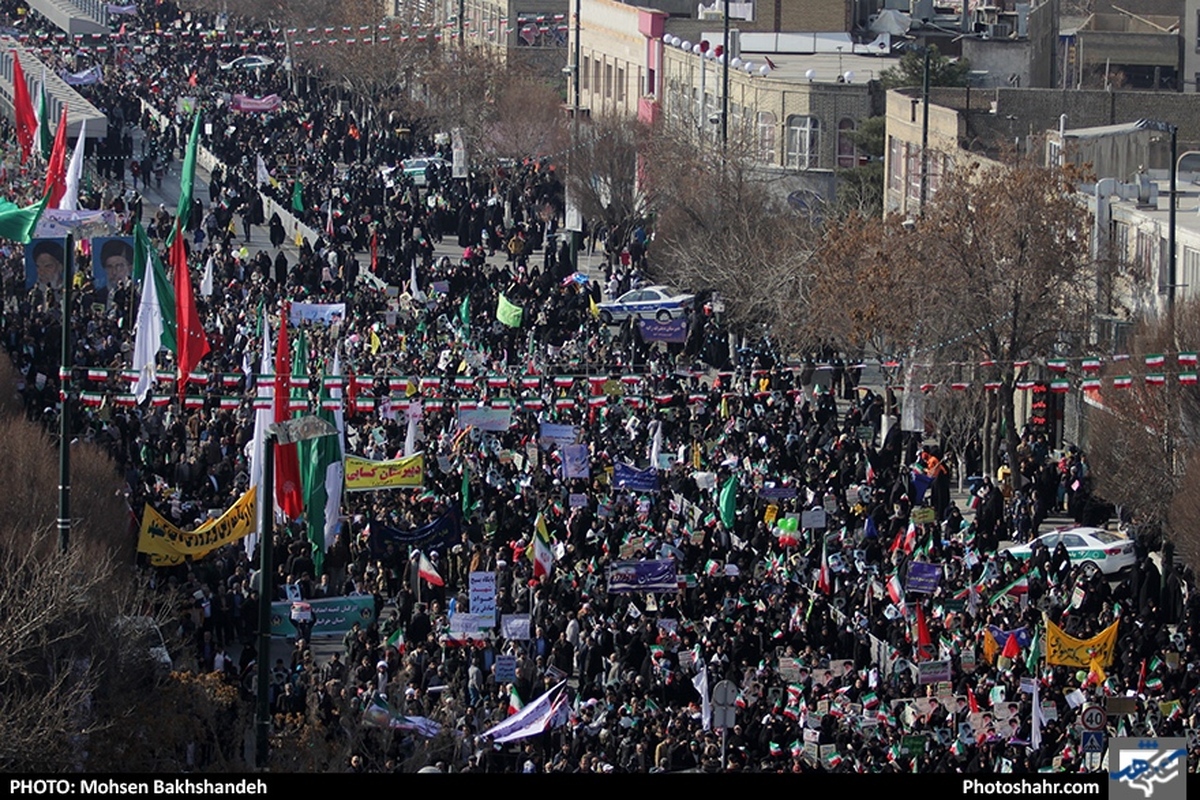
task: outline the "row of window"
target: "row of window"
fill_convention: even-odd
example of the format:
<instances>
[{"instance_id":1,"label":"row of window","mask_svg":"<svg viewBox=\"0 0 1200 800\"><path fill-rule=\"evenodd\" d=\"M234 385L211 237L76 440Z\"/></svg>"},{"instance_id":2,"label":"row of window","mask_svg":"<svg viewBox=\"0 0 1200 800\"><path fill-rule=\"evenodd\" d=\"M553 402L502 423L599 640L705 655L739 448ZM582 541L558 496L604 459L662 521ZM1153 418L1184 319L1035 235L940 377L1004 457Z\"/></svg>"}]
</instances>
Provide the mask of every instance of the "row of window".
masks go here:
<instances>
[{"instance_id":1,"label":"row of window","mask_svg":"<svg viewBox=\"0 0 1200 800\"><path fill-rule=\"evenodd\" d=\"M626 71L624 67L604 62L602 60L583 55L580 73L581 91L601 94L606 99L612 99L619 103L625 102L626 96ZM653 82L653 70L649 80Z\"/></svg>"}]
</instances>

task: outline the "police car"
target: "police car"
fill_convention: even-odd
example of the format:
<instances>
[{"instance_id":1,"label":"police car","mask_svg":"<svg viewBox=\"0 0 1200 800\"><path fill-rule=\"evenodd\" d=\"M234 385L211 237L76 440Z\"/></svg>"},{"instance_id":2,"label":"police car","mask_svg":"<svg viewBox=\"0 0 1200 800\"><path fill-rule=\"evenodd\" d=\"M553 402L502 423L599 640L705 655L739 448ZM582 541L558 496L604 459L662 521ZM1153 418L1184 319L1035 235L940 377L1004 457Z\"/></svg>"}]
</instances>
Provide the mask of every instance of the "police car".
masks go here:
<instances>
[{"instance_id":1,"label":"police car","mask_svg":"<svg viewBox=\"0 0 1200 800\"><path fill-rule=\"evenodd\" d=\"M631 317L665 322L684 315L685 311L693 305L694 295L688 294L680 294L665 286L654 285L628 291L614 300L600 303L598 308L601 321L605 324L619 322Z\"/></svg>"},{"instance_id":2,"label":"police car","mask_svg":"<svg viewBox=\"0 0 1200 800\"><path fill-rule=\"evenodd\" d=\"M1003 550L1021 561L1031 558L1033 542L1042 542L1052 554L1061 542L1064 546L1073 565L1080 566L1089 577L1098 573L1113 575L1133 566L1136 561L1134 543L1123 535L1095 527L1075 527L1058 529L1041 535L1028 543L1008 547Z\"/></svg>"}]
</instances>

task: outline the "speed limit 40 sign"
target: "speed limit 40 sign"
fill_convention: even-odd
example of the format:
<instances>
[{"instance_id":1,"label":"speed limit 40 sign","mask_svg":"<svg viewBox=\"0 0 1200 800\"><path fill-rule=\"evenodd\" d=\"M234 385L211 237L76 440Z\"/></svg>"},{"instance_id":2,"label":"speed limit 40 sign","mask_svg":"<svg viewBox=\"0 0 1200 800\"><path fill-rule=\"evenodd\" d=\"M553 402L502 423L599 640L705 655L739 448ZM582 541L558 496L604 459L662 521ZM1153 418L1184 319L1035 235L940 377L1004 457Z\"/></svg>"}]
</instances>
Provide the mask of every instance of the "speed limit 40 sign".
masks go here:
<instances>
[{"instance_id":1,"label":"speed limit 40 sign","mask_svg":"<svg viewBox=\"0 0 1200 800\"><path fill-rule=\"evenodd\" d=\"M1104 729L1107 715L1103 707L1095 704L1085 705L1082 711L1080 717L1081 724L1084 729L1090 731L1099 731Z\"/></svg>"}]
</instances>

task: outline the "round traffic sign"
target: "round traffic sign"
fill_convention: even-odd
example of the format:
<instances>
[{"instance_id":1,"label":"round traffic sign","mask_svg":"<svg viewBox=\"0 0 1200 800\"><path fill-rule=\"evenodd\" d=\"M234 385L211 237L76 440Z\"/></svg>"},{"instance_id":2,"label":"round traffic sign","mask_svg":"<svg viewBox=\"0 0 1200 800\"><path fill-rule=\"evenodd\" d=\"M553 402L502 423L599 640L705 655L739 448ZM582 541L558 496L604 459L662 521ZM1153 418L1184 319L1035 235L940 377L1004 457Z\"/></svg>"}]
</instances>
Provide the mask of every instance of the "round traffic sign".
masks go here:
<instances>
[{"instance_id":1,"label":"round traffic sign","mask_svg":"<svg viewBox=\"0 0 1200 800\"><path fill-rule=\"evenodd\" d=\"M1106 718L1106 712L1100 705L1086 705L1082 710L1080 717L1080 721L1083 728L1090 731L1099 731L1104 729Z\"/></svg>"}]
</instances>

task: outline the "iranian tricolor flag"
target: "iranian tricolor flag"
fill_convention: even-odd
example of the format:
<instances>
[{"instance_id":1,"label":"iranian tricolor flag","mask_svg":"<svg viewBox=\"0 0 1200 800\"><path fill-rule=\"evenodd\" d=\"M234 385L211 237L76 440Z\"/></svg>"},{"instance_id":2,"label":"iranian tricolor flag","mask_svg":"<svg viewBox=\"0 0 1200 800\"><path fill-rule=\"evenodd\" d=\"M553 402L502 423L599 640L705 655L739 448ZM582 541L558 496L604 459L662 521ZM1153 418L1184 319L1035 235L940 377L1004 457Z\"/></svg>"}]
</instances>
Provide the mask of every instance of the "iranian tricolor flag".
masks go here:
<instances>
[{"instance_id":1,"label":"iranian tricolor flag","mask_svg":"<svg viewBox=\"0 0 1200 800\"><path fill-rule=\"evenodd\" d=\"M1198 356L1196 352L1180 352L1178 355L1178 363L1183 366L1190 366L1195 367L1198 362Z\"/></svg>"},{"instance_id":2,"label":"iranian tricolor flag","mask_svg":"<svg viewBox=\"0 0 1200 800\"><path fill-rule=\"evenodd\" d=\"M1051 382L1050 387L1051 392L1056 393L1066 393L1070 390L1070 385L1069 381L1062 380L1064 381L1055 381Z\"/></svg>"},{"instance_id":3,"label":"iranian tricolor flag","mask_svg":"<svg viewBox=\"0 0 1200 800\"><path fill-rule=\"evenodd\" d=\"M1160 354L1150 354L1145 356L1145 363L1147 367L1160 367L1164 365L1165 361L1164 355Z\"/></svg>"},{"instance_id":4,"label":"iranian tricolor flag","mask_svg":"<svg viewBox=\"0 0 1200 800\"><path fill-rule=\"evenodd\" d=\"M1196 385L1198 381L1198 377L1197 372L1194 371L1190 372L1179 373L1179 380L1182 385Z\"/></svg>"},{"instance_id":5,"label":"iranian tricolor flag","mask_svg":"<svg viewBox=\"0 0 1200 800\"><path fill-rule=\"evenodd\" d=\"M1057 372L1066 372L1068 364L1066 360L1052 360L1047 362L1047 366L1050 371Z\"/></svg>"},{"instance_id":6,"label":"iranian tricolor flag","mask_svg":"<svg viewBox=\"0 0 1200 800\"><path fill-rule=\"evenodd\" d=\"M818 575L817 586L818 590L827 595L831 594L831 583L827 549L827 540L823 538L822 545L822 551L821 562Z\"/></svg>"},{"instance_id":7,"label":"iranian tricolor flag","mask_svg":"<svg viewBox=\"0 0 1200 800\"><path fill-rule=\"evenodd\" d=\"M419 555L418 571L419 577L432 585L440 586L444 586L444 581L428 557L422 551Z\"/></svg>"},{"instance_id":8,"label":"iranian tricolor flag","mask_svg":"<svg viewBox=\"0 0 1200 800\"><path fill-rule=\"evenodd\" d=\"M1114 377L1113 382L1113 386L1118 389L1129 388L1132 384L1132 377L1127 375L1123 376Z\"/></svg>"},{"instance_id":9,"label":"iranian tricolor flag","mask_svg":"<svg viewBox=\"0 0 1200 800\"><path fill-rule=\"evenodd\" d=\"M1082 391L1099 391L1101 387L1101 383L1099 379L1084 379L1081 385Z\"/></svg>"},{"instance_id":10,"label":"iranian tricolor flag","mask_svg":"<svg viewBox=\"0 0 1200 800\"><path fill-rule=\"evenodd\" d=\"M1165 384L1165 375L1161 373L1153 373L1145 375L1145 382L1149 385L1160 386Z\"/></svg>"},{"instance_id":11,"label":"iranian tricolor flag","mask_svg":"<svg viewBox=\"0 0 1200 800\"><path fill-rule=\"evenodd\" d=\"M1086 373L1092 373L1099 372L1101 368L1101 363L1099 359L1085 359L1082 363L1082 370Z\"/></svg>"},{"instance_id":12,"label":"iranian tricolor flag","mask_svg":"<svg viewBox=\"0 0 1200 800\"><path fill-rule=\"evenodd\" d=\"M550 537L543 513L539 513L535 521L531 547L529 551L535 578L550 574L554 561L554 557L551 545Z\"/></svg>"},{"instance_id":13,"label":"iranian tricolor flag","mask_svg":"<svg viewBox=\"0 0 1200 800\"><path fill-rule=\"evenodd\" d=\"M511 686L510 689L509 701L507 710L508 716L514 715L524 708L524 704L521 699L517 691L515 686Z\"/></svg>"},{"instance_id":14,"label":"iranian tricolor flag","mask_svg":"<svg viewBox=\"0 0 1200 800\"><path fill-rule=\"evenodd\" d=\"M894 604L899 608L904 617L908 617L908 610L904 598L904 592L897 575L893 574L888 580L887 589L889 596Z\"/></svg>"}]
</instances>

